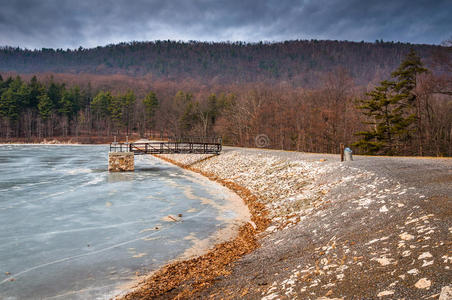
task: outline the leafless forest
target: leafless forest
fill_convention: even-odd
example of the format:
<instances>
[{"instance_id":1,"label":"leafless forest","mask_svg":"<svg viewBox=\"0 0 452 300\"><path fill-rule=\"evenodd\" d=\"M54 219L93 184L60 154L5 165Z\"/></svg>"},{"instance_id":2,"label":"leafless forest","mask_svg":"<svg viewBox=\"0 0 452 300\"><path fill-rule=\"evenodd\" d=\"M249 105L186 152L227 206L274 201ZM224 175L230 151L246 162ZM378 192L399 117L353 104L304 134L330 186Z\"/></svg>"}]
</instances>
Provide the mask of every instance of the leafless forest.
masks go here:
<instances>
[{"instance_id":1,"label":"leafless forest","mask_svg":"<svg viewBox=\"0 0 452 300\"><path fill-rule=\"evenodd\" d=\"M123 48L123 61L134 61L125 68L117 57L111 62L111 56L105 55L103 64L97 64L109 47L89 50L80 49L77 53L45 50L37 52L5 48L0 57L9 57L0 63L2 77L0 83L0 138L2 142L21 141L35 141L54 138L85 142L109 141L115 135L122 139L127 135L133 138L166 135L223 136L225 144L256 147L256 136L267 135L266 147L300 151L338 153L340 143L352 146L360 139L358 133L372 128L376 124L358 106L383 80L388 80L410 49L410 45L387 43L310 42L307 53L303 48L296 50L296 44L257 44L253 47L233 44L215 45L213 50L203 43L182 44L182 51L174 44L170 54L158 56L156 61L168 57L161 72L156 75L153 61L144 56L130 54L136 48L125 45L114 47L116 52ZM415 76L415 84L409 91L413 97L412 108L414 117L409 136L400 141L398 151L390 153L400 155L452 156L452 47L422 46L412 47L417 51L427 71ZM354 151L363 153L359 147L351 147ZM248 52L248 64L242 61Z\"/></svg>"}]
</instances>

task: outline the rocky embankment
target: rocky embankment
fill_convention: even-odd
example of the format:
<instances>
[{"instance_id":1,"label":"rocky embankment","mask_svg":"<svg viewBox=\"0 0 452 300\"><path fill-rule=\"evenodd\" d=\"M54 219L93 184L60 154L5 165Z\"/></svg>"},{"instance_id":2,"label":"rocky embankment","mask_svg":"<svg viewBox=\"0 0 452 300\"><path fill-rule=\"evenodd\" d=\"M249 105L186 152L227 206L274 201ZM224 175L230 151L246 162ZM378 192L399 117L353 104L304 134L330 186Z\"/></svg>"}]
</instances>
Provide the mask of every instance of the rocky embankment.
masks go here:
<instances>
[{"instance_id":1,"label":"rocky embankment","mask_svg":"<svg viewBox=\"0 0 452 300\"><path fill-rule=\"evenodd\" d=\"M452 259L451 247L452 225L452 159L440 159L355 157L355 161L340 163L339 156L278 151L228 148L219 156L179 155L168 155L164 157L185 166L238 186L244 187L255 196L256 201L264 205L268 213L269 225L257 235L260 247L229 265L230 271L215 278L190 297L196 298L303 299L397 299L450 299L452 275L451 269ZM175 295L166 293L160 297L169 298Z\"/></svg>"}]
</instances>

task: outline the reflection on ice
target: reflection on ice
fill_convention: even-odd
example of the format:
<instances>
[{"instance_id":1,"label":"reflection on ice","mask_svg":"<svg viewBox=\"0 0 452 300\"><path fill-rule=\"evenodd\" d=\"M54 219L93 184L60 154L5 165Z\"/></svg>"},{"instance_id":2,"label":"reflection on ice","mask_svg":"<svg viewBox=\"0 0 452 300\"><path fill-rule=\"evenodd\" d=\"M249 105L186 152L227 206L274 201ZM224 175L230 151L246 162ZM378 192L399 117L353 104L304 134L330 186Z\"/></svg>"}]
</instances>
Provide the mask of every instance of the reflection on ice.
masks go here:
<instances>
[{"instance_id":1,"label":"reflection on ice","mask_svg":"<svg viewBox=\"0 0 452 300\"><path fill-rule=\"evenodd\" d=\"M130 172L115 172L111 173L108 173L107 178L107 182L112 183L120 182L133 181L135 178L134 173Z\"/></svg>"}]
</instances>

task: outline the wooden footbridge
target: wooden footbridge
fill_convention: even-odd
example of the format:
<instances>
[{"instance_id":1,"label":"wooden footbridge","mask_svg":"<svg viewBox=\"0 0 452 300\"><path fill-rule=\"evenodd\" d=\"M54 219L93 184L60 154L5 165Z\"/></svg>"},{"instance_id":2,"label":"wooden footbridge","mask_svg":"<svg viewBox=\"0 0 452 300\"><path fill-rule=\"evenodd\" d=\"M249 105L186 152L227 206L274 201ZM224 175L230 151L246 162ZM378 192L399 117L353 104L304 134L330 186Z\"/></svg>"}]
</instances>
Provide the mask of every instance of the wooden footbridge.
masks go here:
<instances>
[{"instance_id":1,"label":"wooden footbridge","mask_svg":"<svg viewBox=\"0 0 452 300\"><path fill-rule=\"evenodd\" d=\"M222 147L222 141L221 137L184 137L180 138L173 138L169 141L165 141L163 142L157 141L130 143L120 143L114 142L110 144L110 152L132 152L136 155L147 154L220 154Z\"/></svg>"},{"instance_id":2,"label":"wooden footbridge","mask_svg":"<svg viewBox=\"0 0 452 300\"><path fill-rule=\"evenodd\" d=\"M219 155L222 149L222 137L175 137L165 141L133 142L127 142L123 143L117 142L110 143L109 162L109 171L134 171L134 155L155 154L212 154Z\"/></svg>"}]
</instances>

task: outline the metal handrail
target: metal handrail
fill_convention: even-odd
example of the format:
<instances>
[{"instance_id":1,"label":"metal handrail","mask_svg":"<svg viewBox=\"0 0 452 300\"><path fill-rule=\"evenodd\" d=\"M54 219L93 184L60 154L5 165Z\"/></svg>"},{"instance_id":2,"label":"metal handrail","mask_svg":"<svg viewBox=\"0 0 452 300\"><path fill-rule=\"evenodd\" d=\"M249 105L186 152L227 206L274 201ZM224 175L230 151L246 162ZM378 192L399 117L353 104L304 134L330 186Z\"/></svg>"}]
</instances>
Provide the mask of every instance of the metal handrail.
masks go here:
<instances>
[{"instance_id":1,"label":"metal handrail","mask_svg":"<svg viewBox=\"0 0 452 300\"><path fill-rule=\"evenodd\" d=\"M134 152L134 154L156 154L179 153L213 154L219 154L222 149L222 137L181 137L179 138L174 138L173 141L163 142L152 142L130 143L129 142L123 143L114 142L110 144L110 152Z\"/></svg>"}]
</instances>

